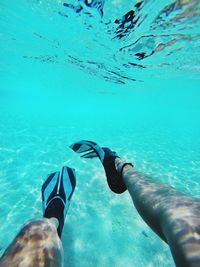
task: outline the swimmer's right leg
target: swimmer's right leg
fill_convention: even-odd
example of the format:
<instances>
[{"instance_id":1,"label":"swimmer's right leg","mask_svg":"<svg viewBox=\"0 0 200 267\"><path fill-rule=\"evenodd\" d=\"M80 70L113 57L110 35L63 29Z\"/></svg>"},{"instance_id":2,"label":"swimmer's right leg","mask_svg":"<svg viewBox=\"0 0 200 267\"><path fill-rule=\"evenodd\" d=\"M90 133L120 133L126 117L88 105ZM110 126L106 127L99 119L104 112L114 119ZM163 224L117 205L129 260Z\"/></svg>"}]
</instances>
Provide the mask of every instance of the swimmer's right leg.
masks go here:
<instances>
[{"instance_id":1,"label":"swimmer's right leg","mask_svg":"<svg viewBox=\"0 0 200 267\"><path fill-rule=\"evenodd\" d=\"M143 219L152 229L159 236L170 246L171 252L177 267L200 267L200 199L185 195L179 192L169 185L157 182L138 171L130 165L126 165L123 169L122 174L123 180L130 194L134 204L137 210ZM124 165L124 161L119 158L115 158L116 170L120 171L122 166Z\"/></svg>"},{"instance_id":2,"label":"swimmer's right leg","mask_svg":"<svg viewBox=\"0 0 200 267\"><path fill-rule=\"evenodd\" d=\"M169 185L157 182L136 170L133 165L124 161L114 152L107 148L102 148L93 142L83 140L71 145L71 148L78 153L85 153L80 157L88 158L99 157L104 167L109 187L114 193L123 193L127 188L137 210L143 219L159 237L169 244L176 266L181 267L200 267L200 199L195 198L182 194Z\"/></svg>"}]
</instances>

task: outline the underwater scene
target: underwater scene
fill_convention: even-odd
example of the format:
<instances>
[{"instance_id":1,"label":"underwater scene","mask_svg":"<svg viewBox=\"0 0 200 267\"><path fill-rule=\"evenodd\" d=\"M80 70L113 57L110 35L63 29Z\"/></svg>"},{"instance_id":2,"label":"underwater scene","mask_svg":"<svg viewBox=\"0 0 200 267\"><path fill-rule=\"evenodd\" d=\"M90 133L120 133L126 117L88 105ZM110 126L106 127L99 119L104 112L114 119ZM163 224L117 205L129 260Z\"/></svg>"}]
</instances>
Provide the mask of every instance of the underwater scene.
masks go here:
<instances>
[{"instance_id":1,"label":"underwater scene","mask_svg":"<svg viewBox=\"0 0 200 267\"><path fill-rule=\"evenodd\" d=\"M57 0L34 0L6 1L0 0L0 192L0 257L24 224L31 219L42 217L41 187L49 173L58 171L66 165L76 170L76 188L66 218L62 236L64 255L64 267L133 267L171 267L175 266L169 247L151 230L138 214L127 191L119 195L112 192L108 187L104 170L98 159L84 159L70 149L71 144L80 140L90 140L115 151L124 159L134 164L138 170L158 181L166 183L191 196L200 197L200 41L200 0L194 0Z\"/></svg>"}]
</instances>

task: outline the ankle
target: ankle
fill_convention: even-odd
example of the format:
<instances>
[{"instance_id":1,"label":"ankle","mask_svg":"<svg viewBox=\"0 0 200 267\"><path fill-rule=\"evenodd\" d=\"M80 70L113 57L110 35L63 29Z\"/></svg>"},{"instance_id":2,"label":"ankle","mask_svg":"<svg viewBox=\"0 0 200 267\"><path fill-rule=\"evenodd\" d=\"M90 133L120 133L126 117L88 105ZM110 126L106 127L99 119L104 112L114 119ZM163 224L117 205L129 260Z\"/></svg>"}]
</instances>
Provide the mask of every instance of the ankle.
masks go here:
<instances>
[{"instance_id":1,"label":"ankle","mask_svg":"<svg viewBox=\"0 0 200 267\"><path fill-rule=\"evenodd\" d=\"M50 220L50 221L56 228L57 229L59 225L59 222L57 218L53 217L48 219Z\"/></svg>"},{"instance_id":2,"label":"ankle","mask_svg":"<svg viewBox=\"0 0 200 267\"><path fill-rule=\"evenodd\" d=\"M123 166L126 162L126 161L118 157L116 157L115 160L115 166L116 170L120 175L121 171L121 170Z\"/></svg>"},{"instance_id":3,"label":"ankle","mask_svg":"<svg viewBox=\"0 0 200 267\"><path fill-rule=\"evenodd\" d=\"M115 157L115 167L118 173L122 176L124 170L130 169L131 168L135 166L131 163L127 162L126 161L121 159L122 158L117 157L116 159Z\"/></svg>"}]
</instances>

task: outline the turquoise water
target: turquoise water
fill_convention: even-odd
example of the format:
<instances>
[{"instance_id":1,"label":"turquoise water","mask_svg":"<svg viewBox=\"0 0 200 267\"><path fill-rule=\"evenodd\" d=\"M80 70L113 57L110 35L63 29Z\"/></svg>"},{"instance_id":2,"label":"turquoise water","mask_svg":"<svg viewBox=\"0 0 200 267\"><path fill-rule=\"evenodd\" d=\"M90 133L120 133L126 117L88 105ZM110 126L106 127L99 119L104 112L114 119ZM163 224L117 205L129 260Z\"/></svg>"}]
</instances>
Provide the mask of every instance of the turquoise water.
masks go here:
<instances>
[{"instance_id":1,"label":"turquoise water","mask_svg":"<svg viewBox=\"0 0 200 267\"><path fill-rule=\"evenodd\" d=\"M88 139L113 149L126 159L133 162L138 169L158 180L169 183L181 191L200 198L199 186L200 168L200 102L199 79L200 69L199 6L198 1L181 1L183 6L175 8L166 15L159 15L173 1L146 1L138 15L143 22L138 24L119 40L114 19L121 17L132 8L129 1L119 1L105 2L103 18L95 8L86 8L82 1L83 11L79 13L63 5L64 1L36 1L22 0L18 3L9 0L0 3L0 22L1 26L0 59L0 193L1 200L0 213L0 253L2 253L20 229L21 225L29 219L41 217L41 186L48 173L59 170L65 164L76 169L77 177L77 187L68 214L62 238L65 256L65 266L77 267L112 266L157 266L170 267L174 264L168 248L148 227L138 215L127 192L121 195L115 195L108 189L102 167L98 160L81 159L67 147L72 143L82 139ZM139 60L137 54L142 52L149 56Z\"/></svg>"}]
</instances>

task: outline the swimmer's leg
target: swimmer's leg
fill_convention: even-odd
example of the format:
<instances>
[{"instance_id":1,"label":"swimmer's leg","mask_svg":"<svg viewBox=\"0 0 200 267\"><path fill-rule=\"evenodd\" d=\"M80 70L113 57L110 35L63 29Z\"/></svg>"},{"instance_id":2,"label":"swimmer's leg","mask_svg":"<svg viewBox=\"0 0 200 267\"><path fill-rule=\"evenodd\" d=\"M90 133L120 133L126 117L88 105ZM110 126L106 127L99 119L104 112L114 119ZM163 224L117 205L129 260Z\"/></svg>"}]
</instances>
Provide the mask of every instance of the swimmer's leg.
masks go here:
<instances>
[{"instance_id":1,"label":"swimmer's leg","mask_svg":"<svg viewBox=\"0 0 200 267\"><path fill-rule=\"evenodd\" d=\"M169 244L175 262L178 267L200 267L200 199L195 198L179 193L175 189L168 185L156 182L152 179L143 174L136 171L132 164L124 161L113 151L112 152L109 148L101 147L93 141L83 140L70 145L71 148L85 158L91 158L98 157L103 165L106 175L108 184L111 190L116 193L123 193L127 188L132 198L134 205L143 219L154 231L160 237Z\"/></svg>"},{"instance_id":2,"label":"swimmer's leg","mask_svg":"<svg viewBox=\"0 0 200 267\"><path fill-rule=\"evenodd\" d=\"M134 204L139 213L144 220L163 240L169 244L176 266L183 267L200 267L200 199L191 197L178 192L171 186L153 181L152 179L138 172L130 164L123 167L122 176L125 184L132 198ZM121 166L124 166L124 161L117 157L115 160L116 169L121 170Z\"/></svg>"},{"instance_id":3,"label":"swimmer's leg","mask_svg":"<svg viewBox=\"0 0 200 267\"><path fill-rule=\"evenodd\" d=\"M6 250L0 260L0 267L63 267L63 253L61 241L57 233L56 221L50 219L42 218L44 219L35 220L28 222L20 231L16 237L10 245Z\"/></svg>"},{"instance_id":4,"label":"swimmer's leg","mask_svg":"<svg viewBox=\"0 0 200 267\"><path fill-rule=\"evenodd\" d=\"M42 187L43 213L45 218L31 221L24 226L11 244L4 253L0 260L0 267L63 267L63 258L62 245L60 239L61 236L65 218L69 206L70 200L74 191L76 183L74 169L67 167L63 167L61 172L53 173L48 176Z\"/></svg>"}]
</instances>

